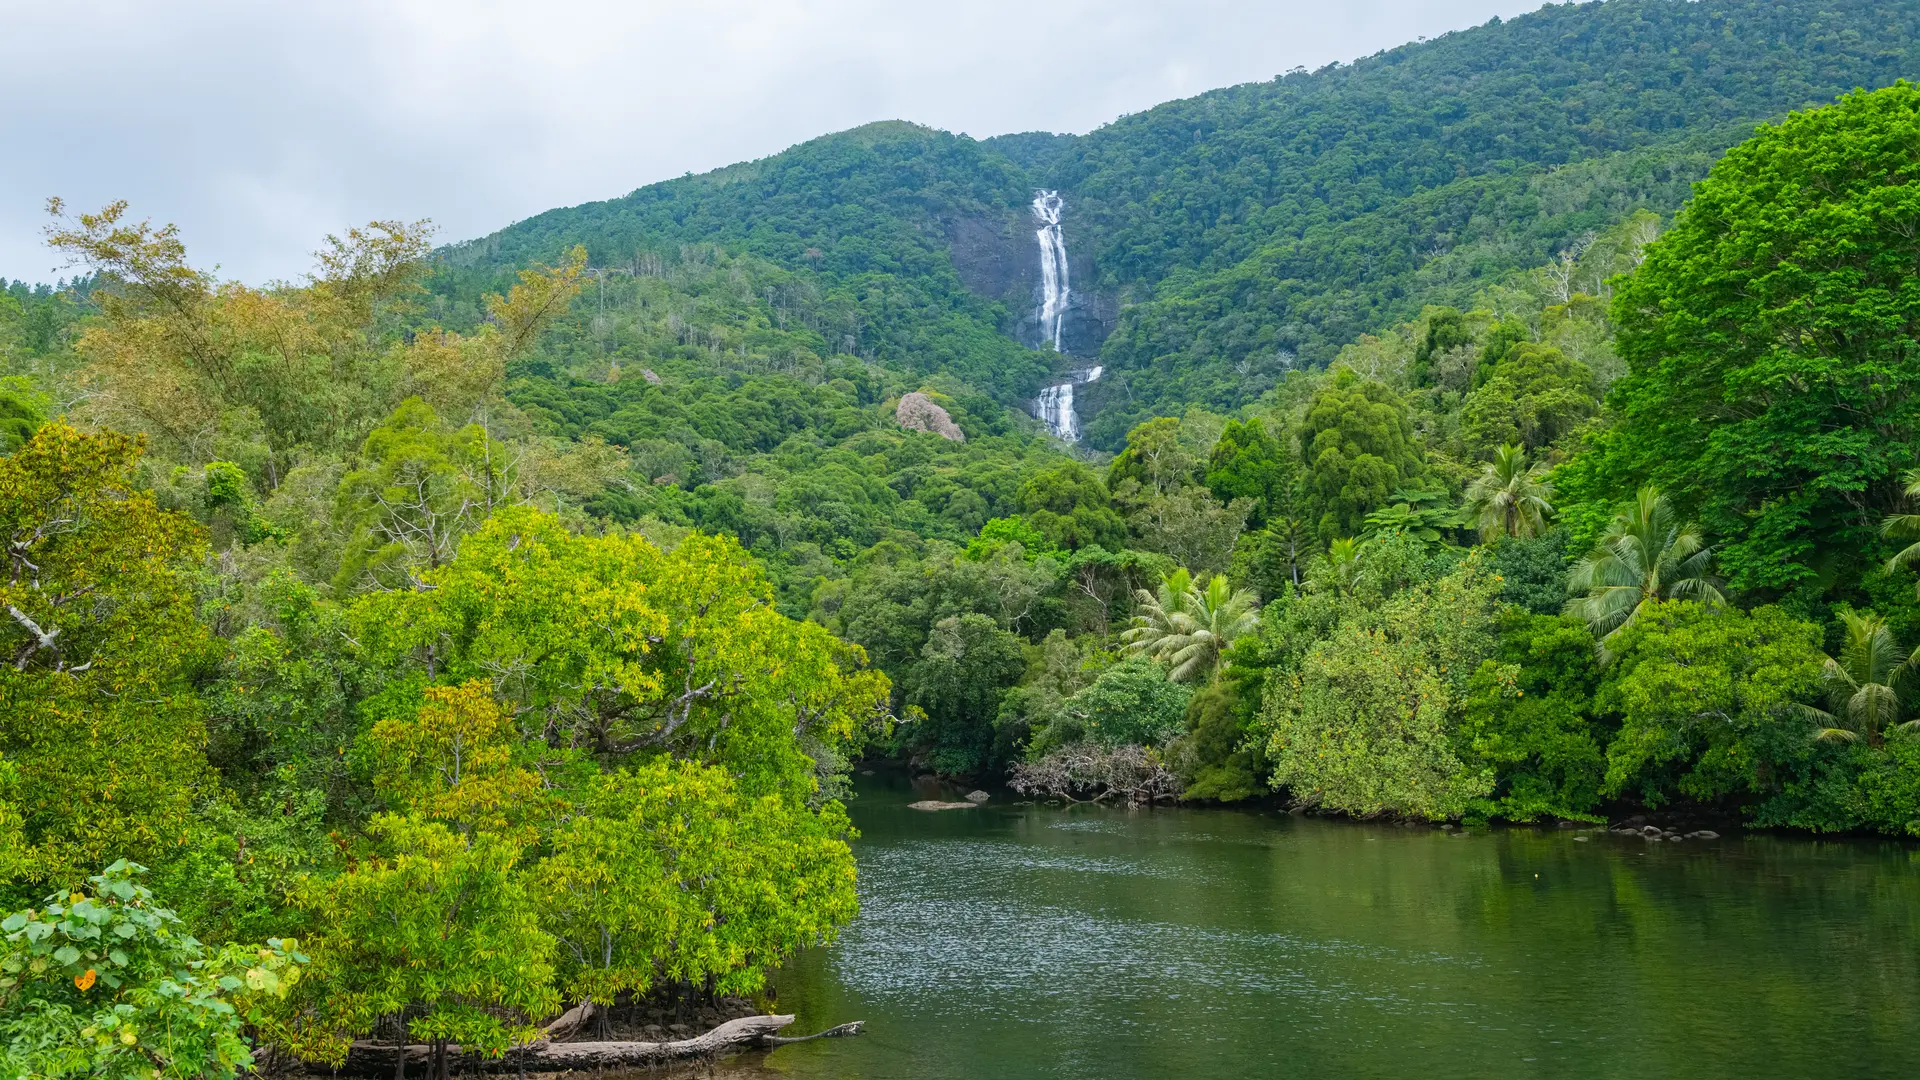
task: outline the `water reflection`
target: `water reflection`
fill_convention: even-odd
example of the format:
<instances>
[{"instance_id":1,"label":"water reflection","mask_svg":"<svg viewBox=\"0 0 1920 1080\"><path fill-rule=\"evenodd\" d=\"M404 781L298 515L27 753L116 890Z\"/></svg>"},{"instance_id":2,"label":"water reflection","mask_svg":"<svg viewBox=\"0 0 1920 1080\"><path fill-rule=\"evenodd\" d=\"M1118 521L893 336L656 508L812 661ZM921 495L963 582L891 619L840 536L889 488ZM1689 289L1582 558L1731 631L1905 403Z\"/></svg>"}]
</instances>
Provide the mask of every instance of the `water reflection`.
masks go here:
<instances>
[{"instance_id":1,"label":"water reflection","mask_svg":"<svg viewBox=\"0 0 1920 1080\"><path fill-rule=\"evenodd\" d=\"M712 1075L811 1078L1078 1078L1296 1076L1784 1077L1920 1075L1920 851L1905 844L1756 837L1676 844L1549 830L1491 830L1462 835L1224 811L1129 811L1001 805L935 815L909 810L906 788L874 781L856 804L864 913L836 947L803 955L780 977L781 1008L798 1012L802 1031L864 1017L869 1035L800 1045L725 1063Z\"/></svg>"}]
</instances>

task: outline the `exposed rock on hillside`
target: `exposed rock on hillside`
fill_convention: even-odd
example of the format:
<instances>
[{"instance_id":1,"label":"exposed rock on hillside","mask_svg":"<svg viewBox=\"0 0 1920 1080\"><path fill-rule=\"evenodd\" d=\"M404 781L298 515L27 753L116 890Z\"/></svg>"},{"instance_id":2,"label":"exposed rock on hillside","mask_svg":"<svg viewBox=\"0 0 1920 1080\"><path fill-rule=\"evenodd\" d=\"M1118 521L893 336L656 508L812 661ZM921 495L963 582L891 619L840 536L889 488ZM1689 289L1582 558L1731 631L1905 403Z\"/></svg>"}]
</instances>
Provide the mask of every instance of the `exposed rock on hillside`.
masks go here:
<instances>
[{"instance_id":1,"label":"exposed rock on hillside","mask_svg":"<svg viewBox=\"0 0 1920 1080\"><path fill-rule=\"evenodd\" d=\"M904 429L934 433L951 441L965 442L965 435L945 410L924 393L912 392L902 396L896 409L896 421Z\"/></svg>"}]
</instances>

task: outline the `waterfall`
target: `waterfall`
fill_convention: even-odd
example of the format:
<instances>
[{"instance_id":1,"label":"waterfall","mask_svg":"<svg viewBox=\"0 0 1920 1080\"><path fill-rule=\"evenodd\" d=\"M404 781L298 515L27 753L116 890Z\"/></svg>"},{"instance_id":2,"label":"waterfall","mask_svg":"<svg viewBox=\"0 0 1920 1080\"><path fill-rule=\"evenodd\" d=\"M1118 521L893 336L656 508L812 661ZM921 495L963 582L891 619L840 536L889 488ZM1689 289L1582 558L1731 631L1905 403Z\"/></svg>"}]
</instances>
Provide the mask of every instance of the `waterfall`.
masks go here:
<instances>
[{"instance_id":1,"label":"waterfall","mask_svg":"<svg viewBox=\"0 0 1920 1080\"><path fill-rule=\"evenodd\" d=\"M1037 191L1031 206L1035 217L1041 226L1036 233L1040 252L1041 302L1037 313L1043 339L1050 342L1055 352L1062 352L1062 330L1071 295L1068 261L1061 224L1064 202L1056 190ZM1067 442L1079 441L1079 425L1075 405L1075 386L1098 380L1103 369L1097 365L1067 373L1068 382L1046 387L1035 401L1035 415L1045 423L1053 435Z\"/></svg>"},{"instance_id":2,"label":"waterfall","mask_svg":"<svg viewBox=\"0 0 1920 1080\"><path fill-rule=\"evenodd\" d=\"M1055 352L1061 351L1062 329L1071 294L1068 262L1061 224L1064 203L1057 190L1038 191L1031 205L1035 218L1042 224L1036 233L1040 251L1042 296L1038 315L1043 338L1051 343Z\"/></svg>"},{"instance_id":3,"label":"waterfall","mask_svg":"<svg viewBox=\"0 0 1920 1080\"><path fill-rule=\"evenodd\" d=\"M1076 386L1097 381L1102 373L1103 367L1096 365L1089 368L1070 372L1067 377L1070 381L1044 388L1035 402L1036 416L1046 424L1053 435L1067 442L1078 442L1079 426L1074 400Z\"/></svg>"}]
</instances>

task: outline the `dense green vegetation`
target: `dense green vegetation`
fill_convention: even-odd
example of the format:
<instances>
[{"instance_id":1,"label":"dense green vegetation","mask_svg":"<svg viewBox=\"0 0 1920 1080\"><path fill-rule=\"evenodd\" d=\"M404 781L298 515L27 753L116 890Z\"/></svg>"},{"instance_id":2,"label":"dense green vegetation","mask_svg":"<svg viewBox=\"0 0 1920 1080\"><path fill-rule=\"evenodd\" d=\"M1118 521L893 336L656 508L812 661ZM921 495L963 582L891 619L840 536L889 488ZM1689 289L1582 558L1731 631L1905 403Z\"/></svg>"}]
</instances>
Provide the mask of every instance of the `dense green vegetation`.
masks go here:
<instances>
[{"instance_id":1,"label":"dense green vegetation","mask_svg":"<svg viewBox=\"0 0 1920 1080\"><path fill-rule=\"evenodd\" d=\"M1642 206L1669 215L1720 153L1767 119L1920 71L1919 6L1866 0L1617 0L1558 6L1358 60L1166 103L1081 136L1010 135L980 142L902 123L876 124L806 143L763 160L641 188L624 198L548 212L448 252L450 262L491 280L582 243L595 267L637 268L687 242L768 258L838 304L826 335L832 347L915 377L944 372L1008 403L1032 396L1047 363L1007 341L1033 299L1002 281L962 280L986 234L1005 238L999 256L1031 256L1028 204L1036 187L1062 190L1077 290L1122 302L1117 327L1100 354L1111 381L1085 398L1099 409L1085 427L1091 444L1117 452L1134 423L1196 404L1233 410L1255 400L1294 367L1322 367L1349 341L1436 304L1466 307L1485 286L1549 261Z\"/></svg>"},{"instance_id":2,"label":"dense green vegetation","mask_svg":"<svg viewBox=\"0 0 1920 1080\"><path fill-rule=\"evenodd\" d=\"M856 908L843 795L854 760L891 755L918 771L1064 798L1238 800L1268 795L1334 813L1429 820L1595 820L1680 806L1772 827L1920 835L1920 594L1915 590L1912 248L1920 207L1906 192L1920 91L1904 83L1789 116L1724 154L1675 218L1661 215L1716 154L1721 121L1775 110L1835 78L1877 82L1900 58L1847 33L1870 16L1849 5L1754 44L1742 29L1771 5L1620 3L1543 14L1309 77L1211 95L1219 132L1175 139L1196 102L1073 139L973 141L887 124L435 251L424 223L378 222L326 239L307 283L255 289L195 269L174 229L55 205L50 243L90 272L74 286L0 292L0 656L0 887L7 909L0 1010L34 1003L42 1020L5 1029L7 1065L47 1075L232 1074L249 1060L235 1015L281 1050L334 1063L367 1036L504 1054L568 1004L752 993L793 949L830 938ZM1017 214L1035 175L1077 170L1088 185L1109 282L1141 297L1106 350L1138 395L1111 456L1060 445L1015 408L1057 358L1017 345L1009 308L966 287L931 220ZM1442 213L1472 187L1480 254L1419 285L1435 258L1347 274L1316 243L1398 252L1367 224ZM1298 311L1271 299L1365 295L1284 366L1241 370ZM1404 133L1345 122L1443 75L1487 69ZM1179 204L1189 151L1209 160L1246 140L1235 169L1311 163L1265 188L1232 171L1191 174L1221 204ZM1242 343L1167 353L1147 331L1182 320ZM1162 194L1134 208L1114 175L1123 137ZM1289 284L1273 244L1333 275ZM94 926L125 925L139 948L100 947Z\"/></svg>"},{"instance_id":3,"label":"dense green vegetation","mask_svg":"<svg viewBox=\"0 0 1920 1080\"><path fill-rule=\"evenodd\" d=\"M629 486L626 452L596 439L545 439L499 394L506 373L574 299L582 261L526 272L465 335L426 325L410 307L427 255L416 229L386 222L330 240L310 285L263 290L218 283L190 266L174 231L130 222L119 206L57 222L50 241L101 273L80 333L27 341L8 359L19 444L0 460L0 532L7 537L0 828L9 916L0 988L8 1018L7 1071L46 1075L229 1076L252 1061L240 1024L285 1052L335 1062L373 1032L496 1055L527 1039L566 1002L612 1002L660 990L750 993L794 947L830 938L855 910L848 821L835 798L850 759L887 726L888 681L854 648L777 612L765 572L729 537L677 534L667 549L587 515L580 503Z\"/></svg>"}]
</instances>

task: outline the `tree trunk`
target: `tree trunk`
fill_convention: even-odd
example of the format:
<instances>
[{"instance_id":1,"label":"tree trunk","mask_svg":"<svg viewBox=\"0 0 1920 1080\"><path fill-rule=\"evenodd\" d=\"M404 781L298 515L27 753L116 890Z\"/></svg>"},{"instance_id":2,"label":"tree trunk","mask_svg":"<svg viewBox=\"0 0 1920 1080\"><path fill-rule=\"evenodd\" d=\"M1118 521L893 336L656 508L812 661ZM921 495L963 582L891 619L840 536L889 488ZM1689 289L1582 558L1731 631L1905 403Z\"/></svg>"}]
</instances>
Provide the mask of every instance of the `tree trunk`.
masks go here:
<instances>
[{"instance_id":1,"label":"tree trunk","mask_svg":"<svg viewBox=\"0 0 1920 1080\"><path fill-rule=\"evenodd\" d=\"M841 1037L859 1034L864 1023L858 1020L808 1037L781 1037L777 1033L796 1019L790 1015L761 1015L730 1020L703 1035L684 1040L660 1043L629 1041L555 1042L544 1039L509 1051L503 1058L479 1061L478 1068L488 1072L542 1072L653 1065L679 1060L712 1056L727 1051L777 1046L818 1038ZM409 1063L444 1066L446 1052L464 1053L459 1047L442 1044L409 1044L399 1050L391 1044L355 1042L338 1074L374 1077L390 1072L399 1077ZM315 1065L313 1071L334 1071Z\"/></svg>"}]
</instances>

